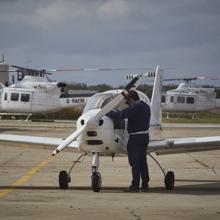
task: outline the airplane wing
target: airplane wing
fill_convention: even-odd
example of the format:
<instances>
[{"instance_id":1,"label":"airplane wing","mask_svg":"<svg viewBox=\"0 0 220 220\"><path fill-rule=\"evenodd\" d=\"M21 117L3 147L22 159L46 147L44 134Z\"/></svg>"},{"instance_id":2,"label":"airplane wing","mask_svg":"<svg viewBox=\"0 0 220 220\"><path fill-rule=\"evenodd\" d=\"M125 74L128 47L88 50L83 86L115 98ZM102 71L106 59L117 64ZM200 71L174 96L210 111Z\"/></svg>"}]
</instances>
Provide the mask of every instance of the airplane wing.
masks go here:
<instances>
[{"instance_id":1,"label":"airplane wing","mask_svg":"<svg viewBox=\"0 0 220 220\"><path fill-rule=\"evenodd\" d=\"M153 152L159 155L175 154L179 153L196 152L203 151L220 150L220 136L211 136L207 137L202 137L180 138L167 139L155 140L150 140L148 148L149 153ZM62 143L65 139L57 138L42 137L34 136L13 135L5 134L0 134L0 142L4 144L8 144L13 145L20 146L20 144L34 148L52 149L56 146ZM67 151L76 152L80 151L78 146L77 141L73 141L68 147Z\"/></svg>"},{"instance_id":2,"label":"airplane wing","mask_svg":"<svg viewBox=\"0 0 220 220\"><path fill-rule=\"evenodd\" d=\"M13 145L15 144L19 146L19 144L22 144L26 146L26 145L35 148L54 149L54 147L62 143L64 140L60 138L55 138L43 137L33 136L15 135L4 134L0 134L0 142L4 144L8 144ZM79 148L77 142L78 141L73 141L72 143L68 145L69 150L73 151L74 152L79 152Z\"/></svg>"},{"instance_id":3,"label":"airplane wing","mask_svg":"<svg viewBox=\"0 0 220 220\"><path fill-rule=\"evenodd\" d=\"M151 140L149 144L148 152L154 152L158 155L162 155L180 153L192 152L207 151L216 150L220 150L220 136L210 136L208 137L201 137L181 138L166 139L156 140Z\"/></svg>"}]
</instances>

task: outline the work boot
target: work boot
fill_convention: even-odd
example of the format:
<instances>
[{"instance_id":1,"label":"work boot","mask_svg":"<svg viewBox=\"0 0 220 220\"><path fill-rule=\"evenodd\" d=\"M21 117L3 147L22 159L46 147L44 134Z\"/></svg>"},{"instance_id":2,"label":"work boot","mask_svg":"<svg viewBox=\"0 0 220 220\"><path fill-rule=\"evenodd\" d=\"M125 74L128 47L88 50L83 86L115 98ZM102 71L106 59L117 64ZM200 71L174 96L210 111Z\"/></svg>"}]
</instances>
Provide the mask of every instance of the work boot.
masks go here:
<instances>
[{"instance_id":1,"label":"work boot","mask_svg":"<svg viewBox=\"0 0 220 220\"><path fill-rule=\"evenodd\" d=\"M144 192L148 192L149 190L149 185L147 184L143 185L142 186L141 191Z\"/></svg>"},{"instance_id":2,"label":"work boot","mask_svg":"<svg viewBox=\"0 0 220 220\"><path fill-rule=\"evenodd\" d=\"M126 189L125 188L124 192L139 192L139 187L136 187L132 185L131 185Z\"/></svg>"}]
</instances>

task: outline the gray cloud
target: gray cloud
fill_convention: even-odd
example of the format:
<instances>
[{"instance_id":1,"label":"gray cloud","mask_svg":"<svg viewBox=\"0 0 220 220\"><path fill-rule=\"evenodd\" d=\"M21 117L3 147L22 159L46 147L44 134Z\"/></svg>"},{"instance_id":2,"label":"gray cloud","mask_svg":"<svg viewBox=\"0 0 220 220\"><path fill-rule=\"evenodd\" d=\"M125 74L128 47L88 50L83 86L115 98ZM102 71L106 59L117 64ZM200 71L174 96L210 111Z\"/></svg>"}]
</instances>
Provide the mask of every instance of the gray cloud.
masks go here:
<instances>
[{"instance_id":1,"label":"gray cloud","mask_svg":"<svg viewBox=\"0 0 220 220\"><path fill-rule=\"evenodd\" d=\"M135 1L131 0L77 0L73 1L67 0L41 0L37 1L17 0L0 1L0 52L5 54L8 62L26 66L26 59L32 59L32 66L40 68L79 67L153 67L158 63L166 67L172 67L176 70L164 72L168 76L177 76L181 73L202 75L207 74L218 74L220 66L219 62L220 52L219 42L220 38L219 22L220 18L220 2L216 0L184 0L180 1L172 0L139 0ZM96 83L104 82L116 85L124 83L123 73L96 73L74 73L74 77L70 77L70 73L55 76L61 78Z\"/></svg>"}]
</instances>

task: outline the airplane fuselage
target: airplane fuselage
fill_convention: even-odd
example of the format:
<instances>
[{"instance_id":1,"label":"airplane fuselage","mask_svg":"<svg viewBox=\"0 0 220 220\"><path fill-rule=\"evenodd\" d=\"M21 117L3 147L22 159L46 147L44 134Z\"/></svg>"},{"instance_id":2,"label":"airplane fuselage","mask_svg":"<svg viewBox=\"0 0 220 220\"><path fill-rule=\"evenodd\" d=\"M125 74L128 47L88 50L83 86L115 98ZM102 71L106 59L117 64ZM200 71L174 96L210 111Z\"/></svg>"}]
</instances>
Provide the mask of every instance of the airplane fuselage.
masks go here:
<instances>
[{"instance_id":1,"label":"airplane fuselage","mask_svg":"<svg viewBox=\"0 0 220 220\"><path fill-rule=\"evenodd\" d=\"M79 148L81 152L84 152L89 154L97 152L102 155L127 154L127 144L129 137L127 129L127 119L112 119L106 116L103 117L97 121L92 121L93 118L101 111L101 107L105 106L109 102L118 94L120 93L120 90L113 90L108 92L102 93L98 93L90 98L90 99L87 103L83 113L77 120L77 130L80 130L87 123L86 129L77 139L77 143ZM151 121L150 127L149 131L151 139L155 140L161 139L161 130L159 126L156 126L154 121ZM137 91L141 100L145 102L151 106L149 99L146 95L139 91ZM115 108L121 110L127 108L128 106L124 100L118 104Z\"/></svg>"}]
</instances>

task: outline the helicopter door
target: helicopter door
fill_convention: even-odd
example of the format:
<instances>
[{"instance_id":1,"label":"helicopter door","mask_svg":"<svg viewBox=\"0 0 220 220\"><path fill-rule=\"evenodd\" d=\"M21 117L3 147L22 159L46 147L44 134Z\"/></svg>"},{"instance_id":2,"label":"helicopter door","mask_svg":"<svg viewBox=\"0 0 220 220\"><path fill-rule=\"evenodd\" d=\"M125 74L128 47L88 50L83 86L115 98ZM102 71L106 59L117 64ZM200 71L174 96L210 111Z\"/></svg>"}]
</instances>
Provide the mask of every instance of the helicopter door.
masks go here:
<instances>
[{"instance_id":1,"label":"helicopter door","mask_svg":"<svg viewBox=\"0 0 220 220\"><path fill-rule=\"evenodd\" d=\"M8 101L8 92L3 92L1 95L1 108L3 111L7 111Z\"/></svg>"},{"instance_id":2,"label":"helicopter door","mask_svg":"<svg viewBox=\"0 0 220 220\"><path fill-rule=\"evenodd\" d=\"M7 102L7 108L6 106L7 111L11 112L20 113L30 113L31 111L31 92L21 92L13 91L8 93Z\"/></svg>"},{"instance_id":3,"label":"helicopter door","mask_svg":"<svg viewBox=\"0 0 220 220\"><path fill-rule=\"evenodd\" d=\"M31 101L32 95L31 95L32 93L30 92L22 92L20 95L20 102L22 106L21 110L23 108L26 112L30 113L32 110L31 106L33 105L31 105L32 101L31 103L32 99Z\"/></svg>"}]
</instances>

